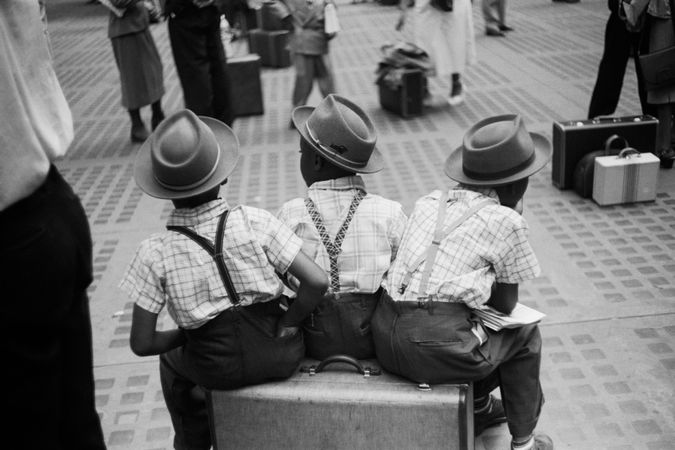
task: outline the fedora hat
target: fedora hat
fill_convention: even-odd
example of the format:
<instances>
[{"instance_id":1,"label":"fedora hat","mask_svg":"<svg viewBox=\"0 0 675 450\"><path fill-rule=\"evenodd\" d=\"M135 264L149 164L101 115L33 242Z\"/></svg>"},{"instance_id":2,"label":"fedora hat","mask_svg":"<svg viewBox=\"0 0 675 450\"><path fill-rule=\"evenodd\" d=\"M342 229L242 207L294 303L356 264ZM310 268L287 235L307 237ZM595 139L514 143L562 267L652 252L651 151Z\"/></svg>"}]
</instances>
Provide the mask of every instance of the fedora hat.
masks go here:
<instances>
[{"instance_id":1,"label":"fedora hat","mask_svg":"<svg viewBox=\"0 0 675 450\"><path fill-rule=\"evenodd\" d=\"M454 180L464 184L478 186L500 186L531 176L545 166L551 156L551 147L548 139L541 135L526 131L521 115L509 114L486 118L473 125L464 135L463 144L452 152L446 160L444 170L447 176Z\"/></svg>"},{"instance_id":2,"label":"fedora hat","mask_svg":"<svg viewBox=\"0 0 675 450\"><path fill-rule=\"evenodd\" d=\"M213 118L197 116L185 108L166 118L157 128L141 147L135 161L134 174L135 180L140 189L152 197L167 199L178 199L190 197L203 193L221 184L235 168L239 154L239 145L235 134L227 125Z\"/></svg>"},{"instance_id":3,"label":"fedora hat","mask_svg":"<svg viewBox=\"0 0 675 450\"><path fill-rule=\"evenodd\" d=\"M376 146L376 133L373 123L367 115L358 105L339 95L329 94L320 103L317 107L301 106L294 109L292 113L293 124L305 140L311 145L313 149L333 164L343 169L359 173L373 173L381 170L384 166L382 156Z\"/></svg>"}]
</instances>

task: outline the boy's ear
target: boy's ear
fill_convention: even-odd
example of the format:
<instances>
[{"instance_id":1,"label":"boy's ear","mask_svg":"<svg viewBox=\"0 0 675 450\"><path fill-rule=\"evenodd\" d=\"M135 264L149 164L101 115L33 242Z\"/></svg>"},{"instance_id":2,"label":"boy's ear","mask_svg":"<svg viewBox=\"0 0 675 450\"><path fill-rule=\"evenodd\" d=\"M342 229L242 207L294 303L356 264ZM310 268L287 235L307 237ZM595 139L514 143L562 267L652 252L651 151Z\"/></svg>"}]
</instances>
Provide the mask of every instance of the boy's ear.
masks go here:
<instances>
[{"instance_id":1,"label":"boy's ear","mask_svg":"<svg viewBox=\"0 0 675 450\"><path fill-rule=\"evenodd\" d=\"M322 169L324 165L324 161L322 156L317 152L314 152L314 171L318 171Z\"/></svg>"}]
</instances>

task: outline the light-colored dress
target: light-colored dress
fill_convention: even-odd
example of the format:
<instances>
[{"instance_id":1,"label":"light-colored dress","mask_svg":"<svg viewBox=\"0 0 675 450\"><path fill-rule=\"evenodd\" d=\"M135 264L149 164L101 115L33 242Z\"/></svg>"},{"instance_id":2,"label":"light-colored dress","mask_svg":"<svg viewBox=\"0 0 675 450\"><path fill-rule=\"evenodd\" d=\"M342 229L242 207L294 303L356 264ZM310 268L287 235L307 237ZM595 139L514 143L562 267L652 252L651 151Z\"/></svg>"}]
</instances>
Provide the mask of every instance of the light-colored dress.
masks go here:
<instances>
[{"instance_id":1,"label":"light-colored dress","mask_svg":"<svg viewBox=\"0 0 675 450\"><path fill-rule=\"evenodd\" d=\"M413 23L414 37L414 42L428 53L436 65L436 76L447 76L453 73L463 74L467 65L475 63L476 59L475 40L472 12L472 4L470 0L454 0L454 10L450 12L444 12L434 8L430 4L430 0L415 0Z\"/></svg>"}]
</instances>

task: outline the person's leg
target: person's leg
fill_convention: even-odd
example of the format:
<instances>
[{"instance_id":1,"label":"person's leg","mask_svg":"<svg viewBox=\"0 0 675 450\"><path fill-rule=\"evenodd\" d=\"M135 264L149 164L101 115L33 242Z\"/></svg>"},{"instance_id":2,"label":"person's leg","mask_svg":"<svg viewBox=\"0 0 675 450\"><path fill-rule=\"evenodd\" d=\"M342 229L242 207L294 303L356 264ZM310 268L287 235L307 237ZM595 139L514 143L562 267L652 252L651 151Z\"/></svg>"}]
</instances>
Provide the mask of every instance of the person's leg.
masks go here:
<instances>
[{"instance_id":1,"label":"person's leg","mask_svg":"<svg viewBox=\"0 0 675 450\"><path fill-rule=\"evenodd\" d=\"M209 65L210 83L213 117L225 123L231 127L235 118L233 108L231 102L232 98L230 80L227 68L226 54L222 43L220 31L220 16L214 12L209 13L209 9L215 10L215 7L205 8L201 13L205 16L204 20L206 24L205 33L206 43L206 51Z\"/></svg>"},{"instance_id":2,"label":"person's leg","mask_svg":"<svg viewBox=\"0 0 675 450\"><path fill-rule=\"evenodd\" d=\"M152 130L155 130L159 124L164 120L165 116L162 108L161 99L151 104L152 112L152 117L151 122L152 126Z\"/></svg>"},{"instance_id":3,"label":"person's leg","mask_svg":"<svg viewBox=\"0 0 675 450\"><path fill-rule=\"evenodd\" d=\"M160 355L160 379L165 400L175 432L174 447L178 450L188 450L209 449L211 445L209 422L205 398L203 391L193 380L190 368L185 363L183 346Z\"/></svg>"},{"instance_id":4,"label":"person's leg","mask_svg":"<svg viewBox=\"0 0 675 450\"><path fill-rule=\"evenodd\" d=\"M459 73L452 73L451 76L451 90L448 99L448 103L452 106L456 106L464 102L463 93L463 87L461 81L461 77Z\"/></svg>"},{"instance_id":5,"label":"person's leg","mask_svg":"<svg viewBox=\"0 0 675 450\"><path fill-rule=\"evenodd\" d=\"M671 103L657 104L657 111L659 123L657 137L657 155L660 159L660 166L663 168L672 168L675 157L675 151L672 147L671 137L672 125L672 117L673 109Z\"/></svg>"},{"instance_id":6,"label":"person's leg","mask_svg":"<svg viewBox=\"0 0 675 450\"><path fill-rule=\"evenodd\" d=\"M588 118L593 118L614 113L618 104L621 92L625 70L631 50L631 35L626 29L625 25L613 11L608 18L605 31L603 55L600 62L596 81L589 105Z\"/></svg>"},{"instance_id":7,"label":"person's leg","mask_svg":"<svg viewBox=\"0 0 675 450\"><path fill-rule=\"evenodd\" d=\"M499 0L482 0L482 11L485 24L485 31L487 35L492 36L502 36L505 34L499 29L500 21L498 9L499 7Z\"/></svg>"},{"instance_id":8,"label":"person's leg","mask_svg":"<svg viewBox=\"0 0 675 450\"><path fill-rule=\"evenodd\" d=\"M141 117L140 113L140 109L132 109L128 110L131 121L131 140L134 142L143 142L149 137L149 133Z\"/></svg>"},{"instance_id":9,"label":"person's leg","mask_svg":"<svg viewBox=\"0 0 675 450\"><path fill-rule=\"evenodd\" d=\"M168 28L171 46L175 64L183 92L185 107L198 115L214 116L212 103L213 97L211 79L208 56L206 50L206 37L203 31L203 25L199 24L200 18L196 13L188 15L180 15L174 18L170 18L168 22Z\"/></svg>"},{"instance_id":10,"label":"person's leg","mask_svg":"<svg viewBox=\"0 0 675 450\"><path fill-rule=\"evenodd\" d=\"M292 97L293 107L301 106L305 105L312 91L314 76L314 69L313 56L294 53L293 55L293 59L295 71L295 83Z\"/></svg>"},{"instance_id":11,"label":"person's leg","mask_svg":"<svg viewBox=\"0 0 675 450\"><path fill-rule=\"evenodd\" d=\"M332 65L328 54L318 56L314 59L315 69L315 74L321 94L323 97L336 92L335 87Z\"/></svg>"},{"instance_id":12,"label":"person's leg","mask_svg":"<svg viewBox=\"0 0 675 450\"><path fill-rule=\"evenodd\" d=\"M2 422L13 433L4 436L6 448L20 448L28 444L33 448L75 448L104 449L105 445L98 415L95 409L91 327L86 290L92 279L92 244L88 222L80 201L53 165L47 179L36 192L0 213L0 283L3 287L3 300L0 304L0 316L12 318L0 327L0 350L5 358L2 380L7 389L3 396L3 404L10 413ZM19 439L22 445L13 445L14 439Z\"/></svg>"}]
</instances>

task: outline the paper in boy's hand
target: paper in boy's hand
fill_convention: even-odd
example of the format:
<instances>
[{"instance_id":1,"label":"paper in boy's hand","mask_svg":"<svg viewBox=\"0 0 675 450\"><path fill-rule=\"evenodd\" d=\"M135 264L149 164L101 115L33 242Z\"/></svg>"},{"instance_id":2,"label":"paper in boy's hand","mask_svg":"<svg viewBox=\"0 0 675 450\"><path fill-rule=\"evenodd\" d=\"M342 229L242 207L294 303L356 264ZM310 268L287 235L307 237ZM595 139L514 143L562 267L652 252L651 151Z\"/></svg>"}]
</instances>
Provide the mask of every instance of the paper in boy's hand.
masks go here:
<instances>
[{"instance_id":1,"label":"paper in boy's hand","mask_svg":"<svg viewBox=\"0 0 675 450\"><path fill-rule=\"evenodd\" d=\"M526 325L539 322L546 315L521 303L517 303L511 314L507 315L487 305L484 309L477 309L472 312L480 318L485 326L495 331L498 331L504 328L515 328Z\"/></svg>"}]
</instances>

